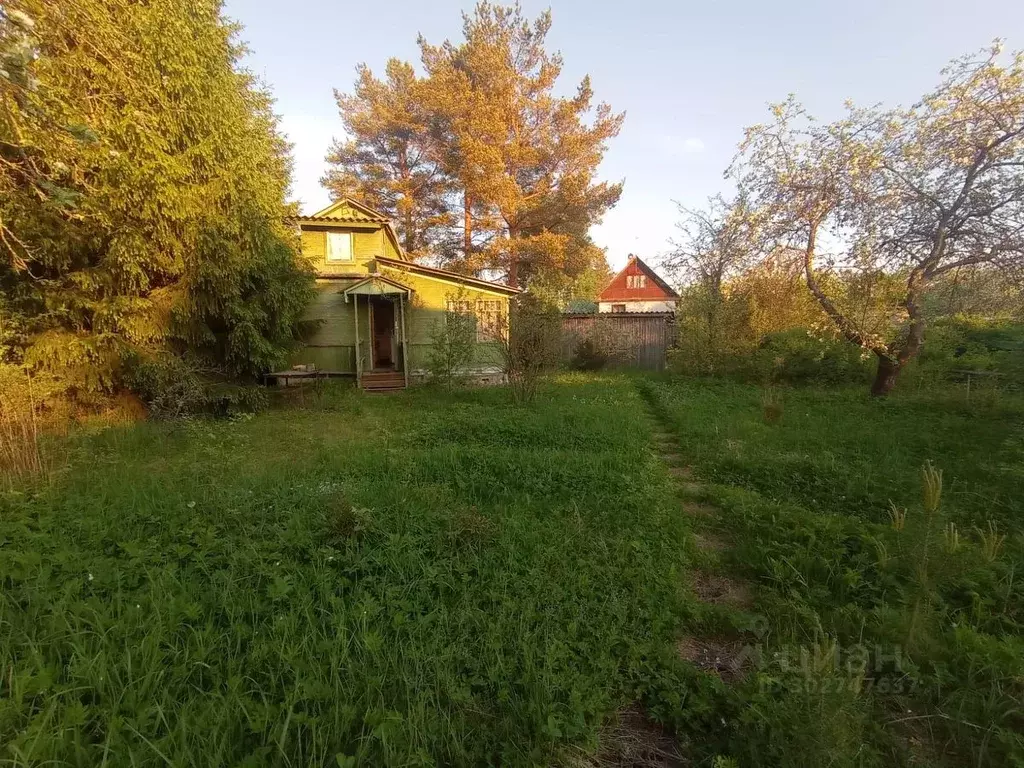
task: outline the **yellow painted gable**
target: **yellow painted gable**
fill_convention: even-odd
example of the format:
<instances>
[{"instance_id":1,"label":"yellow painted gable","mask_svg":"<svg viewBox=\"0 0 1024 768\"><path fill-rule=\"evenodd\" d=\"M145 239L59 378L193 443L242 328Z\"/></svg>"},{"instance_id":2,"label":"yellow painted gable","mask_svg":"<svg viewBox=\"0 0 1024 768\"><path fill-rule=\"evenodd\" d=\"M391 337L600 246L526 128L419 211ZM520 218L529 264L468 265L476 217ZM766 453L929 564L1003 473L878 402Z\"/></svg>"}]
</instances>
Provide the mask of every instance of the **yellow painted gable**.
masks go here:
<instances>
[{"instance_id":1,"label":"yellow painted gable","mask_svg":"<svg viewBox=\"0 0 1024 768\"><path fill-rule=\"evenodd\" d=\"M374 258L381 257L402 260L406 258L399 245L393 229L384 214L348 198L344 198L309 216L300 217L298 221L301 232L301 253L313 266L319 275L330 277L346 275L366 275L370 272L369 264ZM331 232L350 237L352 258L348 261L327 261L328 237Z\"/></svg>"},{"instance_id":2,"label":"yellow painted gable","mask_svg":"<svg viewBox=\"0 0 1024 768\"><path fill-rule=\"evenodd\" d=\"M303 224L301 234L301 253L313 266L318 274L326 276L351 275L365 275L370 273L369 265L372 260L380 256L398 259L402 258L385 232L384 227L358 228L347 225L321 225ZM345 234L351 237L352 260L347 262L327 261L327 239L330 232Z\"/></svg>"}]
</instances>

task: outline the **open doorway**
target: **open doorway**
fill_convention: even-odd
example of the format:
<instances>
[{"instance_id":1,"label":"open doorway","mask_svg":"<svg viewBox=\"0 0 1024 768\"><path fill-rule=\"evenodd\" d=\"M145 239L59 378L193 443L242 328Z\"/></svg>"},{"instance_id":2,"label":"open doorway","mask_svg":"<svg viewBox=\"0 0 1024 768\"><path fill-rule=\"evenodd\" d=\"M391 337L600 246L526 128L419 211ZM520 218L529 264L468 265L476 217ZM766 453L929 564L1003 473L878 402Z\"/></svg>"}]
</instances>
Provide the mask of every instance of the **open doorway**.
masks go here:
<instances>
[{"instance_id":1,"label":"open doorway","mask_svg":"<svg viewBox=\"0 0 1024 768\"><path fill-rule=\"evenodd\" d=\"M373 370L394 370L396 366L394 350L395 324L395 304L385 297L375 296L370 299L370 306L372 342L371 349Z\"/></svg>"}]
</instances>

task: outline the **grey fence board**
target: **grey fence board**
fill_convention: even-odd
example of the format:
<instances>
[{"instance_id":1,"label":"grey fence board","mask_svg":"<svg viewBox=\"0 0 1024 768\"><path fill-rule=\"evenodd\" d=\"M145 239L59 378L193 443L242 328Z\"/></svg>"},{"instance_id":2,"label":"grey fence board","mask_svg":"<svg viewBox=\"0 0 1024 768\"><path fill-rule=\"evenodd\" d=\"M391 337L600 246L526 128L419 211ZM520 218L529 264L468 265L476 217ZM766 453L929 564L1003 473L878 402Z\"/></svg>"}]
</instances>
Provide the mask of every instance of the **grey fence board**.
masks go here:
<instances>
[{"instance_id":1,"label":"grey fence board","mask_svg":"<svg viewBox=\"0 0 1024 768\"><path fill-rule=\"evenodd\" d=\"M563 359L571 361L580 343L592 334L612 344L619 353L615 365L651 370L663 370L666 366L667 352L674 339L674 316L669 313L604 313L589 315L564 315L562 323L563 331Z\"/></svg>"}]
</instances>

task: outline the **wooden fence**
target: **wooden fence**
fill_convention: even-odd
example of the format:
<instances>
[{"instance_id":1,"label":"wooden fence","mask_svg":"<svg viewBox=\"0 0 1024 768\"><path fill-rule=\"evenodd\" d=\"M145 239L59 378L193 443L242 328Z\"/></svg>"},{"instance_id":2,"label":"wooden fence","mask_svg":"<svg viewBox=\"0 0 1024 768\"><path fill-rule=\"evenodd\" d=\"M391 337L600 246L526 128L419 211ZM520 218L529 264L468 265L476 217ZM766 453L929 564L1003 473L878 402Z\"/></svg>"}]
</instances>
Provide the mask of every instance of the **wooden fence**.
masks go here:
<instances>
[{"instance_id":1,"label":"wooden fence","mask_svg":"<svg viewBox=\"0 0 1024 768\"><path fill-rule=\"evenodd\" d=\"M611 365L662 371L666 366L667 352L674 339L674 316L670 313L603 313L588 315L563 315L563 356L567 363L573 359L580 344L590 337L598 347L610 353Z\"/></svg>"}]
</instances>

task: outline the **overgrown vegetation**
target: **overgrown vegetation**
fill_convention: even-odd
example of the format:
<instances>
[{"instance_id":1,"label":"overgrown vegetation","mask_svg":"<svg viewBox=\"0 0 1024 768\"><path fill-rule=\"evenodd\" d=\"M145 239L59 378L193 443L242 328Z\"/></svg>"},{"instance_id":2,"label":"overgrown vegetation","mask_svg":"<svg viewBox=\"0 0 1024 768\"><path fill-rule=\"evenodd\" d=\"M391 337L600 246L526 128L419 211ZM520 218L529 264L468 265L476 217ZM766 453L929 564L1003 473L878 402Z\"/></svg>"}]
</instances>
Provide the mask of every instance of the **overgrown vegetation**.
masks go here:
<instances>
[{"instance_id":1,"label":"overgrown vegetation","mask_svg":"<svg viewBox=\"0 0 1024 768\"><path fill-rule=\"evenodd\" d=\"M291 762L323 764L549 764L641 745L659 732L643 718L654 718L675 733L675 745L656 735L661 753L746 766L1009 765L1021 759L1024 593L1016 576L1024 550L1018 489L1024 484L1024 403L1011 399L966 398L964 390L871 400L862 389L770 389L733 383L563 374L538 385L531 408L514 407L500 388L448 392L429 388L380 399L329 386L302 408L218 422L152 423L70 439L70 465L43 486L20 480L17 493L0 494L0 662L6 673L0 735L9 760L125 764ZM650 424L637 384L701 482L677 498L650 441ZM751 604L698 604L688 586L717 572L751 583ZM702 636L744 660L729 677L690 663L677 647L682 638ZM695 549L690 527L729 546Z\"/></svg>"},{"instance_id":2,"label":"overgrown vegetation","mask_svg":"<svg viewBox=\"0 0 1024 768\"><path fill-rule=\"evenodd\" d=\"M708 732L683 717L674 720L680 731L749 765L864 765L1003 766L1024 760L1024 723L1020 709L1024 663L1024 593L1016 576L1024 553L1024 528L1018 489L1024 481L1024 400L1005 396L989 401L967 400L963 391L900 396L880 405L860 389L792 389L782 394L783 418L765 418L770 401L759 388L722 381L647 383L643 386L699 477L709 482L699 493L719 509L698 525L731 542L716 566L757 585L752 609L712 618L708 626L738 638L750 650L751 674L715 699L714 709L727 723Z\"/></svg>"},{"instance_id":3,"label":"overgrown vegetation","mask_svg":"<svg viewBox=\"0 0 1024 768\"><path fill-rule=\"evenodd\" d=\"M527 404L533 401L544 376L552 372L560 363L562 350L562 325L561 316L557 309L524 294L509 302L508 316L503 318L497 336L498 347L502 360L504 372L514 401L520 404Z\"/></svg>"},{"instance_id":4,"label":"overgrown vegetation","mask_svg":"<svg viewBox=\"0 0 1024 768\"><path fill-rule=\"evenodd\" d=\"M471 312L459 311L455 308L462 299L455 297L447 301L446 307L442 314L434 323L431 333L431 346L428 361L428 369L432 379L450 390L464 379L465 371L473 356L476 341L477 319Z\"/></svg>"},{"instance_id":5,"label":"overgrown vegetation","mask_svg":"<svg viewBox=\"0 0 1024 768\"><path fill-rule=\"evenodd\" d=\"M683 606L678 577L685 558L685 528L635 418L642 406L629 381L568 378L544 386L530 409L514 407L498 387L451 393L426 389L370 399L350 389L327 389L315 409L266 413L237 421L143 424L75 441L71 466L54 486L0 496L0 687L0 760L90 765L243 764L361 765L550 764L570 744L591 744L603 718L632 700L632 690L662 648L671 648Z\"/></svg>"},{"instance_id":6,"label":"overgrown vegetation","mask_svg":"<svg viewBox=\"0 0 1024 768\"><path fill-rule=\"evenodd\" d=\"M69 396L111 392L122 385L122 364L128 354L177 355L185 353L231 377L250 377L276 365L295 336L297 320L312 289L310 276L295 258L294 237L283 220L294 210L285 204L290 174L289 148L278 131L269 93L238 64L244 51L236 37L237 27L222 17L220 0L159 0L147 3L112 3L101 0L11 0L0 11L0 360L61 379Z\"/></svg>"}]
</instances>

